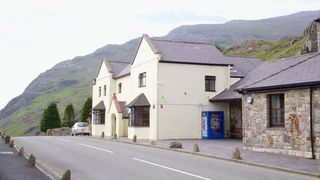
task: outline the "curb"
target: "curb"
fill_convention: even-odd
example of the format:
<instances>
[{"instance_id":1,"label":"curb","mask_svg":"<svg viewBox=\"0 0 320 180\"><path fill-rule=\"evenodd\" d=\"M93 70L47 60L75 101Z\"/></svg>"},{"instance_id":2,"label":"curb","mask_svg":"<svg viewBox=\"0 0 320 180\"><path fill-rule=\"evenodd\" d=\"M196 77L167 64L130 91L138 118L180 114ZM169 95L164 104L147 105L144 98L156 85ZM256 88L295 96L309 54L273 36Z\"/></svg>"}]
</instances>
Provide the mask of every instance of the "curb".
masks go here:
<instances>
[{"instance_id":1,"label":"curb","mask_svg":"<svg viewBox=\"0 0 320 180\"><path fill-rule=\"evenodd\" d=\"M135 145L153 148L182 153L194 155L204 157L211 158L215 159L222 160L235 163L242 164L249 166L252 166L266 168L273 170L281 171L284 172L291 173L308 176L310 177L320 178L318 174L315 174L301 171L284 168L275 166L271 166L266 164L262 164L250 162L242 160L236 160L222 157L209 154L196 152L192 152L187 150L181 149L173 149L159 146L155 145L143 144L136 142L136 143L128 141L118 140L116 140L104 138L95 137L91 136L91 138L109 141L112 142L118 142L122 143Z\"/></svg>"},{"instance_id":2,"label":"curb","mask_svg":"<svg viewBox=\"0 0 320 180\"><path fill-rule=\"evenodd\" d=\"M39 160L40 159L36 159L36 163L35 167L38 169L48 177L53 180L58 180L62 177L59 174L47 165ZM28 159L30 155L30 154L25 151L23 157L24 155L24 158ZM18 148L20 147L16 145L14 145L14 149L18 151L19 153L19 149L22 147Z\"/></svg>"}]
</instances>

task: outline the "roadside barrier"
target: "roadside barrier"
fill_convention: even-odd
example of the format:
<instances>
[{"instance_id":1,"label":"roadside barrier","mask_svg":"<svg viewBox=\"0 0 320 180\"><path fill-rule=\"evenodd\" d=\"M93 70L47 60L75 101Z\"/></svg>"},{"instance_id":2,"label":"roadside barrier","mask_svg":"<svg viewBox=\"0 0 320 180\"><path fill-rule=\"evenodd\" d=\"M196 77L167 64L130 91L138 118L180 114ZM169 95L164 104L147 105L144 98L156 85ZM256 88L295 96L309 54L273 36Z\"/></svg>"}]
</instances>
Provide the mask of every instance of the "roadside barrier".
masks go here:
<instances>
[{"instance_id":1,"label":"roadside barrier","mask_svg":"<svg viewBox=\"0 0 320 180\"><path fill-rule=\"evenodd\" d=\"M101 135L101 138L104 138L105 137L104 130Z\"/></svg>"},{"instance_id":2,"label":"roadside barrier","mask_svg":"<svg viewBox=\"0 0 320 180\"><path fill-rule=\"evenodd\" d=\"M193 152L200 152L199 146L197 143L195 145L194 143Z\"/></svg>"},{"instance_id":3,"label":"roadside barrier","mask_svg":"<svg viewBox=\"0 0 320 180\"><path fill-rule=\"evenodd\" d=\"M137 137L138 136L134 135L132 141L133 142L137 142Z\"/></svg>"},{"instance_id":4,"label":"roadside barrier","mask_svg":"<svg viewBox=\"0 0 320 180\"><path fill-rule=\"evenodd\" d=\"M10 136L5 136L5 143L8 144L10 143Z\"/></svg>"},{"instance_id":5,"label":"roadside barrier","mask_svg":"<svg viewBox=\"0 0 320 180\"><path fill-rule=\"evenodd\" d=\"M24 156L24 147L20 147L19 152L18 156L19 155L20 156Z\"/></svg>"},{"instance_id":6,"label":"roadside barrier","mask_svg":"<svg viewBox=\"0 0 320 180\"><path fill-rule=\"evenodd\" d=\"M239 151L238 147L236 147L235 152L233 154L232 159L239 160L243 159L242 158L240 153L240 149Z\"/></svg>"},{"instance_id":7,"label":"roadside barrier","mask_svg":"<svg viewBox=\"0 0 320 180\"><path fill-rule=\"evenodd\" d=\"M12 148L14 147L14 142L13 138L10 142L9 147Z\"/></svg>"},{"instance_id":8,"label":"roadside barrier","mask_svg":"<svg viewBox=\"0 0 320 180\"><path fill-rule=\"evenodd\" d=\"M33 154L31 154L28 159L27 162L27 166L30 167L35 167L36 161L36 159Z\"/></svg>"}]
</instances>

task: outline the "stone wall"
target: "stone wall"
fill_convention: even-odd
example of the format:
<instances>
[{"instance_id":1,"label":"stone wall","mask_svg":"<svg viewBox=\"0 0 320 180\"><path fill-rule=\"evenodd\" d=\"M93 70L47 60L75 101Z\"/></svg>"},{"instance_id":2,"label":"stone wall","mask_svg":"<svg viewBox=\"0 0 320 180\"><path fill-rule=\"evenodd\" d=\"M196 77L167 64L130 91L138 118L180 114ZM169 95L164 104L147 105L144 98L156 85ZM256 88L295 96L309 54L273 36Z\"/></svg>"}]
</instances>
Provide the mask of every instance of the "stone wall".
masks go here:
<instances>
[{"instance_id":1,"label":"stone wall","mask_svg":"<svg viewBox=\"0 0 320 180\"><path fill-rule=\"evenodd\" d=\"M244 133L243 142L246 148L250 150L264 152L282 153L297 156L307 157L307 158L311 157L310 125L309 117L310 115L310 104L309 89L301 89L299 90L292 90L280 92L272 92L275 93L283 93L285 100L285 127L276 128L268 126L268 116L267 93L257 93L247 94L243 96L242 106L243 108L243 129ZM317 158L320 158L320 106L319 102L320 96L320 89L314 90L313 103L314 108L313 109L314 115L313 119L314 125L314 136L316 137L316 141L315 145L317 154ZM253 103L249 104L245 101L249 95L253 98Z\"/></svg>"}]
</instances>

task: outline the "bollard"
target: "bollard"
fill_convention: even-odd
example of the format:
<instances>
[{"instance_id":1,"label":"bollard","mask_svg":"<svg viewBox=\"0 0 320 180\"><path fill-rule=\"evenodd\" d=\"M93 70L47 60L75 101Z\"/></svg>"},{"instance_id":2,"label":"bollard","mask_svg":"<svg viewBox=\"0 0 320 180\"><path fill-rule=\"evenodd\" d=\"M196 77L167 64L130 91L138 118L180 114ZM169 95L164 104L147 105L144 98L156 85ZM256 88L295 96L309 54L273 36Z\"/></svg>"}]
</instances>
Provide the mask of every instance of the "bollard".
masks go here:
<instances>
[{"instance_id":1,"label":"bollard","mask_svg":"<svg viewBox=\"0 0 320 180\"><path fill-rule=\"evenodd\" d=\"M71 170L69 169L68 168L62 176L60 180L71 180Z\"/></svg>"},{"instance_id":2,"label":"bollard","mask_svg":"<svg viewBox=\"0 0 320 180\"><path fill-rule=\"evenodd\" d=\"M117 140L117 134L114 135L114 140Z\"/></svg>"},{"instance_id":3,"label":"bollard","mask_svg":"<svg viewBox=\"0 0 320 180\"><path fill-rule=\"evenodd\" d=\"M198 144L194 144L193 152L200 152L200 150Z\"/></svg>"},{"instance_id":4,"label":"bollard","mask_svg":"<svg viewBox=\"0 0 320 180\"><path fill-rule=\"evenodd\" d=\"M102 132L101 137L102 138L106 137L105 136L104 132Z\"/></svg>"},{"instance_id":5,"label":"bollard","mask_svg":"<svg viewBox=\"0 0 320 180\"><path fill-rule=\"evenodd\" d=\"M10 143L10 136L6 136L5 139L5 143L8 144Z\"/></svg>"},{"instance_id":6,"label":"bollard","mask_svg":"<svg viewBox=\"0 0 320 180\"><path fill-rule=\"evenodd\" d=\"M34 167L36 163L36 158L32 155L34 154L31 154L28 159L27 164L28 167Z\"/></svg>"},{"instance_id":7,"label":"bollard","mask_svg":"<svg viewBox=\"0 0 320 180\"><path fill-rule=\"evenodd\" d=\"M10 142L9 147L12 148L14 147L14 142L13 138Z\"/></svg>"},{"instance_id":8,"label":"bollard","mask_svg":"<svg viewBox=\"0 0 320 180\"><path fill-rule=\"evenodd\" d=\"M137 142L137 137L138 136L134 135L132 141L133 142Z\"/></svg>"},{"instance_id":9,"label":"bollard","mask_svg":"<svg viewBox=\"0 0 320 180\"><path fill-rule=\"evenodd\" d=\"M21 147L19 150L19 154L17 155L21 156L24 156L24 147Z\"/></svg>"},{"instance_id":10,"label":"bollard","mask_svg":"<svg viewBox=\"0 0 320 180\"><path fill-rule=\"evenodd\" d=\"M241 160L242 159L241 156L240 152L238 148L239 147L236 147L235 152L233 154L232 159Z\"/></svg>"},{"instance_id":11,"label":"bollard","mask_svg":"<svg viewBox=\"0 0 320 180\"><path fill-rule=\"evenodd\" d=\"M5 135L6 137L5 132L2 132L2 133L1 137L4 142L5 139Z\"/></svg>"}]
</instances>

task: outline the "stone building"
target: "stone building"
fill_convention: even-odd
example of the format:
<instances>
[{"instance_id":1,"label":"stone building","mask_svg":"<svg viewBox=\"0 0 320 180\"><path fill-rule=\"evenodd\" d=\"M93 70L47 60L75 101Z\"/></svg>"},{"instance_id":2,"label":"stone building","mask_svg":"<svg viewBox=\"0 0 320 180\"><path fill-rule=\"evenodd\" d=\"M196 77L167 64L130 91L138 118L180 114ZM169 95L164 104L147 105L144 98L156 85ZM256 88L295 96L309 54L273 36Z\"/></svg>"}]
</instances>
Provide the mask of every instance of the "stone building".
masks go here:
<instances>
[{"instance_id":1,"label":"stone building","mask_svg":"<svg viewBox=\"0 0 320 180\"><path fill-rule=\"evenodd\" d=\"M250 150L262 152L272 152L304 157L320 159L320 53L310 53L304 55L272 61L264 63L251 72L242 80L237 83L234 89L242 94L243 138L243 142L246 148Z\"/></svg>"}]
</instances>

